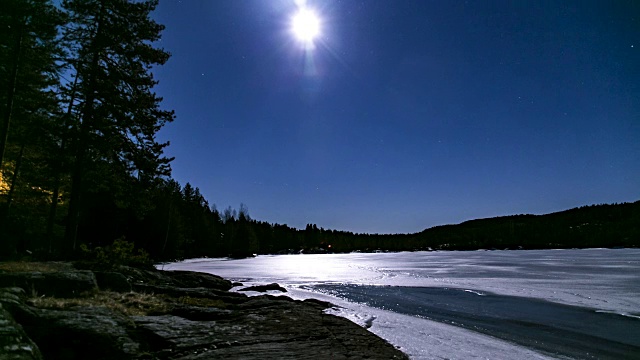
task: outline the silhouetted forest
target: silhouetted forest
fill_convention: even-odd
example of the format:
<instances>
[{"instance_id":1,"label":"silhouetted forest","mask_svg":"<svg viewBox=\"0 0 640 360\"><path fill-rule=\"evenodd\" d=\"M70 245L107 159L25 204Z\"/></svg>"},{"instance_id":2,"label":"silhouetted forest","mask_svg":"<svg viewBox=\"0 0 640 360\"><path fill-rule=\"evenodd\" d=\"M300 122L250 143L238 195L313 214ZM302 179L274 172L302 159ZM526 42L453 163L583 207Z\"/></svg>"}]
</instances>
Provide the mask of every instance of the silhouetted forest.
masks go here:
<instances>
[{"instance_id":1,"label":"silhouetted forest","mask_svg":"<svg viewBox=\"0 0 640 360\"><path fill-rule=\"evenodd\" d=\"M198 188L188 183L183 186L170 177L170 160L162 154L168 143L156 142L156 133L175 117L173 112L161 109L162 99L152 91L156 82L150 69L170 59L167 52L152 45L160 36L163 27L148 16L157 5L157 0L139 1L107 0L65 0L59 9L48 0L3 0L0 15L0 164L0 258L30 255L40 258L67 258L79 256L81 249L105 247L122 238L149 253L154 260L222 256L245 257L253 254L314 252L391 251L440 249L456 250L486 248L512 249L637 246L640 238L640 202L589 206L541 216L519 215L470 221L457 225L438 226L415 234L364 234L322 229L311 223L302 230L252 219L246 206L218 210L203 197Z\"/></svg>"}]
</instances>

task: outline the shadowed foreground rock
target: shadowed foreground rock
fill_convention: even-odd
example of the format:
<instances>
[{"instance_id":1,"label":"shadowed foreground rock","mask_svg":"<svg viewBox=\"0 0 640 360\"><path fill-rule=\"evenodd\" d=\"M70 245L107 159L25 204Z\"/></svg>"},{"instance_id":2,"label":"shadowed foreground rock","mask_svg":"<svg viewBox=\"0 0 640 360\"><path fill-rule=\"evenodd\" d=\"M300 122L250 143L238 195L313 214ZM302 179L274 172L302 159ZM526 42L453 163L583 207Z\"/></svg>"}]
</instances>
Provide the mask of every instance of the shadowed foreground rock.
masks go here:
<instances>
[{"instance_id":1,"label":"shadowed foreground rock","mask_svg":"<svg viewBox=\"0 0 640 360\"><path fill-rule=\"evenodd\" d=\"M21 302L20 296L25 294L21 288L8 288L0 290L0 359L24 360L37 359L43 359L37 346L27 335L24 331L21 325L16 322L8 311L3 307L2 303L9 304L9 307L20 304Z\"/></svg>"},{"instance_id":2,"label":"shadowed foreground rock","mask_svg":"<svg viewBox=\"0 0 640 360\"><path fill-rule=\"evenodd\" d=\"M0 274L0 287L18 287L23 288L26 292L35 296L43 296L72 297L87 291L97 290L97 286L96 279L93 273L89 271L83 271L69 270L71 271L49 272L27 272L5 273Z\"/></svg>"},{"instance_id":3,"label":"shadowed foreground rock","mask_svg":"<svg viewBox=\"0 0 640 360\"><path fill-rule=\"evenodd\" d=\"M159 271L121 268L98 276L98 286L109 291L94 290L80 295L77 291L66 292L76 297L59 299L27 298L24 292L17 288L0 289L0 330L1 340L0 359L257 359L406 359L405 355L380 338L346 319L326 314L322 310L332 305L319 301L295 301L289 298L266 295L248 297L243 294L228 292L232 283L216 276L198 273ZM20 287L14 275L0 272L0 283L4 280ZM29 282L27 292L40 293L37 288L39 281ZM84 272L79 288L86 289L87 280ZM116 289L129 289L128 283L135 292L117 292ZM44 277L59 278L75 278L59 274Z\"/></svg>"}]
</instances>

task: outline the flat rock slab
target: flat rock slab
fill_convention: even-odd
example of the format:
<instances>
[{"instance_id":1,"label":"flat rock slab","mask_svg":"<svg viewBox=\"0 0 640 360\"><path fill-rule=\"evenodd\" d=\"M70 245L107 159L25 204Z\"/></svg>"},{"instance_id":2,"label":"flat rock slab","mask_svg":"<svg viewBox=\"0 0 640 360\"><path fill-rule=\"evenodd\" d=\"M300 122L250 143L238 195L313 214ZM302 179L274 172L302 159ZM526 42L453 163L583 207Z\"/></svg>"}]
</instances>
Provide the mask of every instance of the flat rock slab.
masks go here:
<instances>
[{"instance_id":1,"label":"flat rock slab","mask_svg":"<svg viewBox=\"0 0 640 360\"><path fill-rule=\"evenodd\" d=\"M133 284L133 290L140 293L155 294L163 294L175 297L188 297L212 299L216 299L228 303L241 303L247 301L247 295L243 294L232 292L203 288L186 288L167 286L153 285L137 284Z\"/></svg>"},{"instance_id":2,"label":"flat rock slab","mask_svg":"<svg viewBox=\"0 0 640 360\"><path fill-rule=\"evenodd\" d=\"M129 318L102 307L78 307L74 309L66 310L34 309L35 318L23 319L22 325L33 341L38 344L43 354L52 359L131 359L138 355L140 344L128 335L134 326Z\"/></svg>"},{"instance_id":3,"label":"flat rock slab","mask_svg":"<svg viewBox=\"0 0 640 360\"><path fill-rule=\"evenodd\" d=\"M15 322L12 316L0 304L0 360L39 360L43 359L38 347L27 335L24 331L21 325Z\"/></svg>"},{"instance_id":4,"label":"flat rock slab","mask_svg":"<svg viewBox=\"0 0 640 360\"><path fill-rule=\"evenodd\" d=\"M155 339L149 347L171 359L309 359L327 358L336 359L406 359L405 355L388 343L346 319L325 314L319 311L317 307L300 302L272 299L263 299L259 302L263 305L268 301L270 306L249 307L241 306L228 312L214 321L195 321L172 315L133 317L140 332L146 333L146 339ZM173 349L169 353L162 349Z\"/></svg>"},{"instance_id":5,"label":"flat rock slab","mask_svg":"<svg viewBox=\"0 0 640 360\"><path fill-rule=\"evenodd\" d=\"M146 316L129 316L118 307L104 307L76 298L88 290L97 295L96 277L92 271L26 272L0 273L0 283L15 287L0 289L0 360L81 359L159 359L322 359L407 359L406 355L380 338L346 319L323 313L331 304L319 301L297 301L285 296L264 295L249 297L244 294L226 291L232 286L230 282L212 275L183 272L167 273L160 271L123 268L100 272L98 276L103 287L112 291L99 294L126 306L142 306L145 302L137 303L120 302L121 297L137 298L129 290L147 294L162 305L148 312ZM48 308L36 306L26 298L37 293L71 297L75 299L53 299Z\"/></svg>"},{"instance_id":6,"label":"flat rock slab","mask_svg":"<svg viewBox=\"0 0 640 360\"><path fill-rule=\"evenodd\" d=\"M93 272L84 270L72 270L70 271L48 272L22 272L0 273L0 287L18 287L22 288L29 294L33 296L38 296L75 297L85 292L98 290L96 279Z\"/></svg>"}]
</instances>

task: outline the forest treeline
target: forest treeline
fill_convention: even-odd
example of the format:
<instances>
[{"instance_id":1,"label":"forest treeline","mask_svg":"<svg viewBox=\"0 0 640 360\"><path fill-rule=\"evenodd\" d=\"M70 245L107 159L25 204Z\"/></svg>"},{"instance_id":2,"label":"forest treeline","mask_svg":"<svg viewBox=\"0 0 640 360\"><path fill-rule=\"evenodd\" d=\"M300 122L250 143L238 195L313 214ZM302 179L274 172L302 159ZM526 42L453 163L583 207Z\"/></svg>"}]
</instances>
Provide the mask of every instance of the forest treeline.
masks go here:
<instances>
[{"instance_id":1,"label":"forest treeline","mask_svg":"<svg viewBox=\"0 0 640 360\"><path fill-rule=\"evenodd\" d=\"M245 256L261 254L311 252L392 251L439 249L600 247L637 246L640 238L640 202L589 206L541 216L520 215L470 221L457 225L438 226L415 234L363 234L324 229L310 223L303 230L252 219L246 206L219 210L205 199L198 188L189 183L182 185L171 178L170 159L162 154L168 144L156 141L156 133L175 118L173 112L161 108L162 99L152 91L156 82L151 71L169 60L169 53L155 46L164 28L149 16L157 5L157 0L64 0L58 8L49 0L3 0L0 23L0 258L30 254L39 258L74 258L87 249L105 248L118 239L125 239L158 261L192 257Z\"/></svg>"}]
</instances>

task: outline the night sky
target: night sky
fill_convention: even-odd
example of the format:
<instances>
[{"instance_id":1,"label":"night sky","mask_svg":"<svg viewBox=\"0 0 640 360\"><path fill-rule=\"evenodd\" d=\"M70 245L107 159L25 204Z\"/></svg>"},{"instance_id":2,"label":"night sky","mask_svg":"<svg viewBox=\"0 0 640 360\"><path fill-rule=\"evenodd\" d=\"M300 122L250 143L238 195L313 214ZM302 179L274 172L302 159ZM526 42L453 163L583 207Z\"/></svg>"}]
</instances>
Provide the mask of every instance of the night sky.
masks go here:
<instances>
[{"instance_id":1,"label":"night sky","mask_svg":"<svg viewBox=\"0 0 640 360\"><path fill-rule=\"evenodd\" d=\"M640 1L383 1L307 1L305 6L320 16L321 35L310 44L297 40L291 30L291 18L301 4L292 0L161 0L154 19L167 26L159 45L173 54L167 65L154 70L164 107L176 110L176 120L161 130L158 138L172 142L165 153L176 158L172 165L174 178L184 185L189 182L220 210L246 203L252 218L302 228L309 222L324 228L373 233L405 233L476 218L525 213L541 214L589 204L637 201L640 197Z\"/></svg>"}]
</instances>

